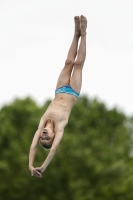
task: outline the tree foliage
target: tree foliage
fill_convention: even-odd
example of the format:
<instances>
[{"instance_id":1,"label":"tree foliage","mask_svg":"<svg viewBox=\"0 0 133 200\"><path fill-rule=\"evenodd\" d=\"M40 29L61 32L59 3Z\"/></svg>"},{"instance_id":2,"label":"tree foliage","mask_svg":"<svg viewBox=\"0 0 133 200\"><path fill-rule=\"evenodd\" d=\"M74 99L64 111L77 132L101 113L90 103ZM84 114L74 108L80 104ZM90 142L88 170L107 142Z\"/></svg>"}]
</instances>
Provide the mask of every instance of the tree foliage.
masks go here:
<instances>
[{"instance_id":1,"label":"tree foliage","mask_svg":"<svg viewBox=\"0 0 133 200\"><path fill-rule=\"evenodd\" d=\"M28 157L30 145L34 134L38 126L39 120L49 104L50 100L40 107L31 98L21 99L17 99L12 103L3 107L0 112L0 152L0 178L1 182L0 187L0 199L21 200L21 199L36 200L96 200L126 200L124 199L133 200L133 194L132 190L133 186L133 161L131 156L132 148L132 119L129 120L126 115L115 108L110 110L102 103L95 99L90 100L87 96L82 96L72 111L63 139L59 148L57 154L44 173L42 179L31 177L28 168ZM35 161L35 166L40 166L44 160L48 153L39 146Z\"/></svg>"}]
</instances>

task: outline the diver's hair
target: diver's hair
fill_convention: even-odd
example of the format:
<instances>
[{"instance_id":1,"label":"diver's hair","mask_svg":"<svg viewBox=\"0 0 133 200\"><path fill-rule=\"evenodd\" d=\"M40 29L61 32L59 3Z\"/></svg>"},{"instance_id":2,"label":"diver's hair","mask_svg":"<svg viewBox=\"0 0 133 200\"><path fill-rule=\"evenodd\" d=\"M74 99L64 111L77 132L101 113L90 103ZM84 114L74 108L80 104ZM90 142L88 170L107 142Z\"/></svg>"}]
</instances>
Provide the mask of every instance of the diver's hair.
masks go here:
<instances>
[{"instance_id":1,"label":"diver's hair","mask_svg":"<svg viewBox=\"0 0 133 200\"><path fill-rule=\"evenodd\" d=\"M40 142L40 144L42 147L43 148L46 150L50 150L52 145L53 144L47 145L49 144L41 144Z\"/></svg>"}]
</instances>

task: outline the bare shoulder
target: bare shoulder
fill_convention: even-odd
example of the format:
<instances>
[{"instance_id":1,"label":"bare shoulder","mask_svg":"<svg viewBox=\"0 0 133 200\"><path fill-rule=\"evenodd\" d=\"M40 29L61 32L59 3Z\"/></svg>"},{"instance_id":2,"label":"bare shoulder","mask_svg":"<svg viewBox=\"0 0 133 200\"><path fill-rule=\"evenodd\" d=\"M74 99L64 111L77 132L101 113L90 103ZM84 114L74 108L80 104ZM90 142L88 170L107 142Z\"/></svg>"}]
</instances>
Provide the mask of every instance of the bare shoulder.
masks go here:
<instances>
[{"instance_id":1,"label":"bare shoulder","mask_svg":"<svg viewBox=\"0 0 133 200\"><path fill-rule=\"evenodd\" d=\"M38 128L42 128L40 129L44 128L46 122L46 118L45 114L41 117Z\"/></svg>"}]
</instances>

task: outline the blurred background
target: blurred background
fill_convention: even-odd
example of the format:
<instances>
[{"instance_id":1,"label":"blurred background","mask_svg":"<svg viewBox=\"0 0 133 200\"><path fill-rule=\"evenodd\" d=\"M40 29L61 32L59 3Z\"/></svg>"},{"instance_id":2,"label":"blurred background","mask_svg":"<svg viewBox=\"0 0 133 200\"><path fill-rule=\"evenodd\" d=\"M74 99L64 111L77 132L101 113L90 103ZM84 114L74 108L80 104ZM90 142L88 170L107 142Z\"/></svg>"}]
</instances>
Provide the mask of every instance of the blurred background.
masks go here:
<instances>
[{"instance_id":1,"label":"blurred background","mask_svg":"<svg viewBox=\"0 0 133 200\"><path fill-rule=\"evenodd\" d=\"M19 200L24 199L35 200L60 200L64 199L77 200L102 200L106 199L111 200L133 200L133 194L132 189L133 187L133 116L133 94L132 90L133 82L132 76L133 72L133 1L116 0L96 0L92 1L88 0L70 1L52 0L48 1L44 0L25 0L21 1L13 0L0 0L0 88L1 92L0 101L0 148L1 152L0 157L0 199ZM87 39L87 55L83 72L83 82L81 96L77 104L73 110L68 125L65 130L65 134L57 154L43 175L42 179L31 177L28 168L28 155L31 142L38 125L40 118L53 98L56 82L59 74L64 64L73 35L74 29L74 16L84 14L88 18ZM39 147L35 162L35 166L40 166L44 160L48 152Z\"/></svg>"}]
</instances>

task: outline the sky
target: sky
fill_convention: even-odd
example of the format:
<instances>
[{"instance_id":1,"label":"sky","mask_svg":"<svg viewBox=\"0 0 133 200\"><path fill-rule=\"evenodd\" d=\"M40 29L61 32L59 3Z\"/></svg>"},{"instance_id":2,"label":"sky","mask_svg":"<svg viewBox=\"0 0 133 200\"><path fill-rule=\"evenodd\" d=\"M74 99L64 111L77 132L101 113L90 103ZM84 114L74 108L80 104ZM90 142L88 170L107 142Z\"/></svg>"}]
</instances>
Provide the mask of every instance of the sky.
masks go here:
<instances>
[{"instance_id":1,"label":"sky","mask_svg":"<svg viewBox=\"0 0 133 200\"><path fill-rule=\"evenodd\" d=\"M24 98L28 96L32 97L40 106L48 99L54 98L54 92L58 76L61 70L64 66L68 50L72 40L74 29L74 16L79 15L85 15L88 21L87 32L87 53L83 71L83 79L81 95L86 95L90 98L96 98L100 101L106 104L109 109L115 107L129 116L133 114L133 0L85 0L35 0L0 0L0 108L6 104L10 104L15 98Z\"/></svg>"}]
</instances>

